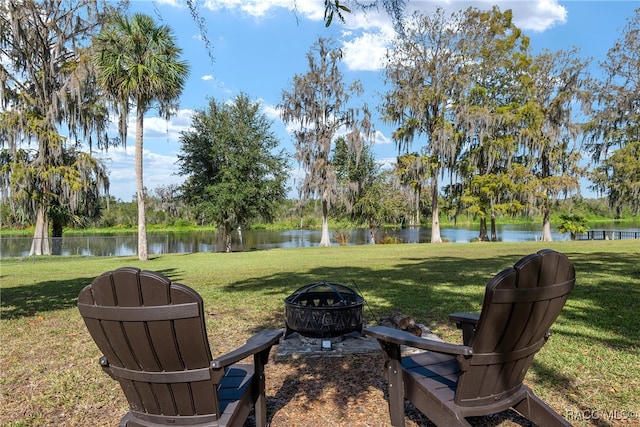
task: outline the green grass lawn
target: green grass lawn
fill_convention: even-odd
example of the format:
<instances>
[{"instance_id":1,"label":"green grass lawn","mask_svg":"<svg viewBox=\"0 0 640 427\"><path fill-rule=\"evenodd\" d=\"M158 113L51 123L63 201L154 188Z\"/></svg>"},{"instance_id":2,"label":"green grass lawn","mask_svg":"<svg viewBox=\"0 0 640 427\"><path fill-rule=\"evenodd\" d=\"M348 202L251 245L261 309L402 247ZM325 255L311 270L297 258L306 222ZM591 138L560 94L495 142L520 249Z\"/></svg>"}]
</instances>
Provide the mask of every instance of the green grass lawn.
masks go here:
<instances>
[{"instance_id":1,"label":"green grass lawn","mask_svg":"<svg viewBox=\"0 0 640 427\"><path fill-rule=\"evenodd\" d=\"M496 273L516 262L521 257L547 246L567 254L576 267L577 283L560 317L552 328L552 337L537 356L525 380L537 394L577 425L640 425L640 241L543 242L539 243L416 244L283 249L226 254L218 253L159 255L144 263L134 258L54 257L1 260L0 385L2 396L1 426L60 425L91 425L93 420L109 417L115 422L127 409L121 398L118 386L100 371L97 362L98 353L75 307L78 292L100 273L123 266L132 266L156 271L196 289L204 299L213 356L233 349L259 329L284 327L284 298L301 286L320 281L340 282L357 290L366 298L365 316L369 325L396 309L410 315L447 340L460 343L460 333L448 323L448 313L480 310L485 284ZM587 419L592 412L599 420Z\"/></svg>"}]
</instances>

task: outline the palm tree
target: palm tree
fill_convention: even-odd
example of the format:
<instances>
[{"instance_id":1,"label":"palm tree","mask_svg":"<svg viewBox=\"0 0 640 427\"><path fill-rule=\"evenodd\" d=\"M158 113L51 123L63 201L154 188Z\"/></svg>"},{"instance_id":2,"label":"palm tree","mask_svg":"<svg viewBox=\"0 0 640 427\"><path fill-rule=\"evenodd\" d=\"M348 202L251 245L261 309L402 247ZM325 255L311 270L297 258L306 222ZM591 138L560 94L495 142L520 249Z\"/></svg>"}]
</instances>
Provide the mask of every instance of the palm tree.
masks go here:
<instances>
[{"instance_id":1,"label":"palm tree","mask_svg":"<svg viewBox=\"0 0 640 427\"><path fill-rule=\"evenodd\" d=\"M182 50L177 46L171 29L164 25L156 25L152 18L143 14L134 14L131 18L120 15L115 16L113 22L106 26L95 41L95 61L98 71L98 82L110 98L113 108L119 116L119 132L123 142L126 142L126 132L127 118L132 107L136 107L136 141L135 160L138 212L138 258L143 261L148 259L147 250L145 203L143 175L143 116L150 108L157 107L160 115L168 119L177 107L177 102L189 73L189 68L186 62L178 60Z\"/></svg>"}]
</instances>

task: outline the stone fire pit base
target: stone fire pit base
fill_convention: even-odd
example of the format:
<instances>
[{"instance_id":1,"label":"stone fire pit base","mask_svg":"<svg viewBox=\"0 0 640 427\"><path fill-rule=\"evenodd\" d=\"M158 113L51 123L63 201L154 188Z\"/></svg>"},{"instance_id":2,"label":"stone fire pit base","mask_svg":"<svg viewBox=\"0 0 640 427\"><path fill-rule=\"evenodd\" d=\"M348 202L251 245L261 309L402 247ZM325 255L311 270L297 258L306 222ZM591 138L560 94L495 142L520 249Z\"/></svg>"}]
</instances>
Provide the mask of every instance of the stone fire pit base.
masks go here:
<instances>
[{"instance_id":1,"label":"stone fire pit base","mask_svg":"<svg viewBox=\"0 0 640 427\"><path fill-rule=\"evenodd\" d=\"M369 353L380 351L379 344L375 338L364 336L357 332L353 332L336 338L328 338L324 339L330 343L330 349L323 348L323 339L319 338L302 337L299 333L295 332L285 339L281 339L279 344L275 349L275 360L279 361L292 358L295 359L302 357L338 357L349 354Z\"/></svg>"},{"instance_id":2,"label":"stone fire pit base","mask_svg":"<svg viewBox=\"0 0 640 427\"><path fill-rule=\"evenodd\" d=\"M306 337L294 332L285 339L281 339L279 345L275 347L274 360L279 361L291 359L297 359L303 357L340 357L345 355L354 354L371 353L380 351L380 346L375 338L366 336L356 332L352 332L339 337L325 339ZM423 330L422 337L424 338L443 341L422 324L418 325ZM410 351L410 349L403 348L404 351ZM330 349L326 346L330 342Z\"/></svg>"}]
</instances>

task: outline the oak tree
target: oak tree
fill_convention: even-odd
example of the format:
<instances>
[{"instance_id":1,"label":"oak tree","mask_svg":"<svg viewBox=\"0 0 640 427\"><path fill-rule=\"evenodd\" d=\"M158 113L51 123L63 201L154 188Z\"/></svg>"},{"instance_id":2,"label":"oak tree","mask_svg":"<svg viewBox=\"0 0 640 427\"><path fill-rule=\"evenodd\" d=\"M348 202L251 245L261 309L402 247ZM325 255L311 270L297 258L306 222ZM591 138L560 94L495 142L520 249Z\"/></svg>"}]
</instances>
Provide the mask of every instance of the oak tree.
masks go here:
<instances>
[{"instance_id":1,"label":"oak tree","mask_svg":"<svg viewBox=\"0 0 640 427\"><path fill-rule=\"evenodd\" d=\"M246 94L240 94L229 104L210 99L207 110L196 110L192 120L192 130L181 134L182 149L178 156L180 174L187 177L182 187L183 196L188 204L194 207L196 213L201 219L215 223L222 230L225 252L232 252L231 238L233 230L248 225L251 220L271 221L286 197L286 181L288 173L288 161L286 153L276 150L279 142L271 128L271 123L263 113L259 102L252 102Z\"/></svg>"}]
</instances>

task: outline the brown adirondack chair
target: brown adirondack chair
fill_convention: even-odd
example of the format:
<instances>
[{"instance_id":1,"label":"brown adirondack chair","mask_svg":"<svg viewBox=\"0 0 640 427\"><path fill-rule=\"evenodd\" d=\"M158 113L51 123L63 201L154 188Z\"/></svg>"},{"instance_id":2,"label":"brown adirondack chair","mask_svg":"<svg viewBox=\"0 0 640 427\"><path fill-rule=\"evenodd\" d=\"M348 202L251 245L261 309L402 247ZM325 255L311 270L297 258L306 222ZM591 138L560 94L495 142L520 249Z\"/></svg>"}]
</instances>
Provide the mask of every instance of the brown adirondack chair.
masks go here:
<instances>
[{"instance_id":1,"label":"brown adirondack chair","mask_svg":"<svg viewBox=\"0 0 640 427\"><path fill-rule=\"evenodd\" d=\"M395 426L404 426L404 398L408 399L437 426L467 426L472 425L464 417L494 414L511 408L540 426L571 426L568 422L534 394L522 381L536 353L549 337L549 329L560 313L575 282L575 269L565 255L551 250L543 250L524 258L498 274L487 284L481 315L455 313L449 317L463 331L463 344L459 345L416 337L412 334L383 326L368 327L363 332L378 339L385 356L385 373L389 382L389 400L391 423ZM428 351L402 356L400 347L404 345Z\"/></svg>"},{"instance_id":2,"label":"brown adirondack chair","mask_svg":"<svg viewBox=\"0 0 640 427\"><path fill-rule=\"evenodd\" d=\"M267 422L264 369L271 347L277 343L283 331L264 331L253 336L241 347L225 355L212 359L206 331L202 297L184 284L174 283L158 273L131 268L121 268L101 275L79 293L78 307L90 333L103 355L99 362L105 372L118 381L130 405L130 411L121 419L120 426L140 426L186 425L195 426L234 426L243 425L251 410L255 407L256 425L264 426ZM253 355L253 363L241 364L236 363Z\"/></svg>"}]
</instances>

